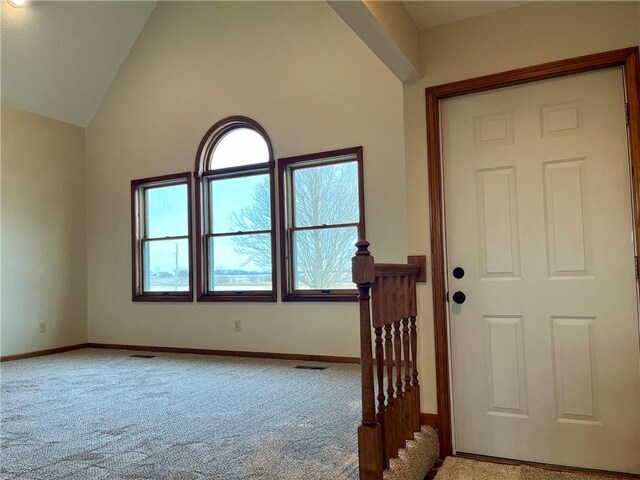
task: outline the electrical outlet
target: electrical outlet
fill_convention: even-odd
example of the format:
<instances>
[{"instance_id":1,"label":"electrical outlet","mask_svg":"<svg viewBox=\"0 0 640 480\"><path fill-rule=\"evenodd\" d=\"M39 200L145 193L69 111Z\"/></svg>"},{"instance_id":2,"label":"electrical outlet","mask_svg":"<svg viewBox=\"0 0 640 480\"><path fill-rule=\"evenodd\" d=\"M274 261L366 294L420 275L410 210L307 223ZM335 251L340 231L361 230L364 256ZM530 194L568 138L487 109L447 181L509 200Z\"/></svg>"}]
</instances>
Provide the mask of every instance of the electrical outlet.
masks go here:
<instances>
[{"instance_id":1,"label":"electrical outlet","mask_svg":"<svg viewBox=\"0 0 640 480\"><path fill-rule=\"evenodd\" d=\"M39 322L39 329L40 333L46 333L46 322Z\"/></svg>"},{"instance_id":2,"label":"electrical outlet","mask_svg":"<svg viewBox=\"0 0 640 480\"><path fill-rule=\"evenodd\" d=\"M241 321L239 320L235 320L234 323L234 329L236 332L240 332L241 330Z\"/></svg>"}]
</instances>

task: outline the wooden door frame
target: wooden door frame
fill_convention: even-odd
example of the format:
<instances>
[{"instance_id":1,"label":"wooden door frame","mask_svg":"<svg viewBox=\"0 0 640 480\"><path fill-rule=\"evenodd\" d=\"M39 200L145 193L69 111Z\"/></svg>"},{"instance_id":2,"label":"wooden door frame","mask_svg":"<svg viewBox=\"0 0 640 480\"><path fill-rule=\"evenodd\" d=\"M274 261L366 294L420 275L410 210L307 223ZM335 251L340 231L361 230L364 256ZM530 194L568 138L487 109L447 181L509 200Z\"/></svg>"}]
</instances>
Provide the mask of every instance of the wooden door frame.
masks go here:
<instances>
[{"instance_id":1,"label":"wooden door frame","mask_svg":"<svg viewBox=\"0 0 640 480\"><path fill-rule=\"evenodd\" d=\"M447 315L445 253L443 185L440 128L440 101L448 98L586 72L621 66L624 70L625 88L628 117L628 131L634 222L636 232L640 232L640 159L640 50L637 46L558 61L431 87L426 89L427 146L428 158L428 175L433 302L435 345L438 420L441 458L453 453L453 437L451 411L449 353ZM640 235L636 235L635 252L640 257Z\"/></svg>"}]
</instances>

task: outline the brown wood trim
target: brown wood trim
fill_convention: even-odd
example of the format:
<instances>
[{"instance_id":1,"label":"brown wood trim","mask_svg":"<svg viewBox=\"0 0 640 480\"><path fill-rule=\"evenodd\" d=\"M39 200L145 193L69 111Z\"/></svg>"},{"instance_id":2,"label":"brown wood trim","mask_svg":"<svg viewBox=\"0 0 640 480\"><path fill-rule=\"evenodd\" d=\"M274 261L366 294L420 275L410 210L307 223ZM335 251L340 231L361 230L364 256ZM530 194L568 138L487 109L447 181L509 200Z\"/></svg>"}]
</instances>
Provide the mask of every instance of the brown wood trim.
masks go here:
<instances>
[{"instance_id":1,"label":"brown wood trim","mask_svg":"<svg viewBox=\"0 0 640 480\"><path fill-rule=\"evenodd\" d=\"M435 463L431 469L427 474L424 480L434 480L436 477L439 470L442 465L444 460L442 458L438 458Z\"/></svg>"},{"instance_id":2,"label":"brown wood trim","mask_svg":"<svg viewBox=\"0 0 640 480\"><path fill-rule=\"evenodd\" d=\"M37 351L28 352L19 354L8 355L0 357L0 362L4 362L17 360L36 357L62 353L79 349L87 348L88 344L83 342L82 344L78 344L48 349Z\"/></svg>"},{"instance_id":3,"label":"brown wood trim","mask_svg":"<svg viewBox=\"0 0 640 480\"><path fill-rule=\"evenodd\" d=\"M447 98L479 92L553 78L581 73L618 66L625 66L629 58L637 54L638 46L623 49L599 53L546 63L537 65L445 84L427 88L430 93L439 100Z\"/></svg>"},{"instance_id":4,"label":"brown wood trim","mask_svg":"<svg viewBox=\"0 0 640 480\"><path fill-rule=\"evenodd\" d=\"M640 257L640 48L636 47L630 51L625 60L624 67L627 108L628 114L628 133L629 151L631 166L631 172L632 194L634 218L635 236L635 255Z\"/></svg>"},{"instance_id":5,"label":"brown wood trim","mask_svg":"<svg viewBox=\"0 0 640 480\"><path fill-rule=\"evenodd\" d=\"M198 302L276 302L275 289L272 291L266 291L266 294L260 294L255 291L246 291L241 294L227 294L223 293L203 294L198 296Z\"/></svg>"},{"instance_id":6,"label":"brown wood trim","mask_svg":"<svg viewBox=\"0 0 640 480\"><path fill-rule=\"evenodd\" d=\"M440 134L440 118L439 101L447 98L591 71L620 66L624 68L626 95L629 108L629 145L631 169L634 222L636 234L636 256L640 255L640 163L640 124L639 47L633 47L542 64L427 88L425 92L426 108L428 180L433 294L433 305L436 369L437 400L441 457L452 454L452 435L447 315L443 201Z\"/></svg>"},{"instance_id":7,"label":"brown wood trim","mask_svg":"<svg viewBox=\"0 0 640 480\"><path fill-rule=\"evenodd\" d=\"M327 151L280 158L277 163L283 163L287 166L296 163L302 163L316 161L316 160L321 162L326 159L352 155L357 153L362 150L362 146L351 147Z\"/></svg>"},{"instance_id":8,"label":"brown wood trim","mask_svg":"<svg viewBox=\"0 0 640 480\"><path fill-rule=\"evenodd\" d=\"M429 426L435 429L439 429L439 421L438 414L422 413L420 415L420 424L423 425Z\"/></svg>"},{"instance_id":9,"label":"brown wood trim","mask_svg":"<svg viewBox=\"0 0 640 480\"><path fill-rule=\"evenodd\" d=\"M212 238L234 237L235 236L250 235L269 234L272 232L269 230L258 230L254 231L239 231L235 232L215 233L209 233L204 236L207 241Z\"/></svg>"},{"instance_id":10,"label":"brown wood trim","mask_svg":"<svg viewBox=\"0 0 640 480\"><path fill-rule=\"evenodd\" d=\"M125 350L189 354L227 356L257 358L302 361L308 361L328 363L337 363L360 364L360 357L330 356L324 355L302 354L264 352L238 351L207 349L179 347L148 346L138 345L94 343L88 343L83 346L90 348L113 349Z\"/></svg>"},{"instance_id":11,"label":"brown wood trim","mask_svg":"<svg viewBox=\"0 0 640 480\"><path fill-rule=\"evenodd\" d=\"M579 473L597 476L601 476L607 478L632 479L640 479L640 475L616 472L583 468L565 466L559 465L517 460L473 454L458 452L453 456L481 462L492 463L507 465L521 466L521 465L553 471L569 473Z\"/></svg>"},{"instance_id":12,"label":"brown wood trim","mask_svg":"<svg viewBox=\"0 0 640 480\"><path fill-rule=\"evenodd\" d=\"M271 237L272 279L272 289L269 291L247 290L241 295L231 294L227 292L208 292L207 267L204 263L208 261L207 246L207 239L209 235L204 234L204 209L202 205L205 197L204 192L204 184L206 176L196 178L196 263L197 289L197 302L277 302L277 296L276 236L275 199L274 168L270 166L266 172L263 166L249 171L244 171L237 174L227 173L224 178L237 178L254 174L269 174L271 210L271 230L263 233L269 233Z\"/></svg>"},{"instance_id":13,"label":"brown wood trim","mask_svg":"<svg viewBox=\"0 0 640 480\"><path fill-rule=\"evenodd\" d=\"M395 264L375 263L375 277L388 276L413 276L417 277L420 272L420 266L413 264Z\"/></svg>"},{"instance_id":14,"label":"brown wood trim","mask_svg":"<svg viewBox=\"0 0 640 480\"><path fill-rule=\"evenodd\" d=\"M407 263L412 265L416 265L420 267L420 270L416 279L416 281L422 283L427 282L427 268L426 255L416 255L412 256L407 256Z\"/></svg>"},{"instance_id":15,"label":"brown wood trim","mask_svg":"<svg viewBox=\"0 0 640 480\"><path fill-rule=\"evenodd\" d=\"M273 149L271 141L265 129L257 122L249 117L241 116L229 116L215 123L204 135L197 149L195 164L195 211L196 233L195 243L196 257L196 285L198 302L277 302L276 229L275 188L274 168L275 164ZM242 295L228 294L208 291L207 266L206 240L207 236L204 232L205 210L203 204L205 196L204 187L205 178L237 178L261 173L269 175L271 204L271 247L272 269L272 291L247 291ZM215 170L209 170L208 159L217 142L227 133L238 128L248 128L256 131L262 136L267 144L269 153L269 161L265 163Z\"/></svg>"},{"instance_id":16,"label":"brown wood trim","mask_svg":"<svg viewBox=\"0 0 640 480\"><path fill-rule=\"evenodd\" d=\"M203 258L205 238L203 234L203 221L204 215L202 203L202 187L203 179L200 177L195 177L195 196L194 200L195 206L195 239L194 237L196 259L195 257L196 293L196 300L200 302L206 288L204 278L206 274L206 269L203 265Z\"/></svg>"},{"instance_id":17,"label":"brown wood trim","mask_svg":"<svg viewBox=\"0 0 640 480\"><path fill-rule=\"evenodd\" d=\"M192 227L192 181L190 172L179 173L133 180L131 182L131 228L132 254L131 258L132 272L132 301L137 302L192 302L194 289L193 256ZM188 274L189 290L185 292L158 292L144 293L142 285L142 274L141 261L142 261L140 232L139 227L139 194L142 187L149 184L161 184L173 180L184 180L187 187L187 209L188 231L187 235L189 275Z\"/></svg>"},{"instance_id":18,"label":"brown wood trim","mask_svg":"<svg viewBox=\"0 0 640 480\"><path fill-rule=\"evenodd\" d=\"M289 167L294 164L312 163L317 161L319 165L324 160L350 155L355 155L358 166L359 200L359 213L358 234L360 239L366 238L365 220L363 146L354 147L289 157L278 159L279 208L280 255L281 277L281 293L283 302L292 302L296 301L309 302L358 302L358 293L354 287L353 293L345 294L343 289L338 293L319 294L317 290L306 292L298 290L294 291L291 283L292 275L291 270L292 262L287 262L287 254L291 242L289 213L287 204L287 178Z\"/></svg>"},{"instance_id":19,"label":"brown wood trim","mask_svg":"<svg viewBox=\"0 0 640 480\"><path fill-rule=\"evenodd\" d=\"M278 298L278 284L277 271L278 267L277 262L278 257L276 244L277 242L277 226L276 222L277 214L276 205L275 164L270 169L269 173L270 177L271 223L271 245L272 267L272 302L277 302ZM271 158L273 159L273 153L271 152ZM282 222L282 218L278 221Z\"/></svg>"},{"instance_id":20,"label":"brown wood trim","mask_svg":"<svg viewBox=\"0 0 640 480\"><path fill-rule=\"evenodd\" d=\"M274 165L274 158L272 144L266 130L256 121L248 117L239 115L224 118L217 122L209 128L203 137L198 147L195 161L194 172L196 177L200 176L205 172L214 172L208 168L207 162L212 151L219 140L226 134L235 129L242 128L246 128L254 130L262 136L267 144L269 152L269 160L267 163L248 165L240 167L233 167L226 169L215 170L215 173L235 172L245 170L249 170Z\"/></svg>"},{"instance_id":21,"label":"brown wood trim","mask_svg":"<svg viewBox=\"0 0 640 480\"><path fill-rule=\"evenodd\" d=\"M149 303L160 302L158 303L168 302L189 303L193 302L193 296L185 294L187 293L186 291L184 295L178 295L177 292L169 292L165 294L145 294L137 295L131 299L132 301L138 303Z\"/></svg>"},{"instance_id":22,"label":"brown wood trim","mask_svg":"<svg viewBox=\"0 0 640 480\"><path fill-rule=\"evenodd\" d=\"M326 294L310 293L289 293L283 295L282 300L284 302L347 302L354 303L358 301L358 297L357 293L351 294L340 294L330 293Z\"/></svg>"},{"instance_id":23,"label":"brown wood trim","mask_svg":"<svg viewBox=\"0 0 640 480\"><path fill-rule=\"evenodd\" d=\"M429 195L430 233L432 273L431 272L433 303L434 341L437 392L438 428L440 451L440 455L444 458L453 452L451 405L449 393L449 359L447 313L444 232L442 175L441 170L440 147L439 101L436 95L427 90L426 96L427 116L428 183Z\"/></svg>"},{"instance_id":24,"label":"brown wood trim","mask_svg":"<svg viewBox=\"0 0 640 480\"><path fill-rule=\"evenodd\" d=\"M10 361L54 354L86 348L115 349L137 351L143 351L208 355L230 356L256 358L290 360L297 361L307 361L327 363L336 363L359 364L361 359L357 357L331 356L323 355L262 352L240 351L221 350L175 347L146 346L138 345L94 343L84 343L68 346L4 356L0 357L0 362Z\"/></svg>"}]
</instances>

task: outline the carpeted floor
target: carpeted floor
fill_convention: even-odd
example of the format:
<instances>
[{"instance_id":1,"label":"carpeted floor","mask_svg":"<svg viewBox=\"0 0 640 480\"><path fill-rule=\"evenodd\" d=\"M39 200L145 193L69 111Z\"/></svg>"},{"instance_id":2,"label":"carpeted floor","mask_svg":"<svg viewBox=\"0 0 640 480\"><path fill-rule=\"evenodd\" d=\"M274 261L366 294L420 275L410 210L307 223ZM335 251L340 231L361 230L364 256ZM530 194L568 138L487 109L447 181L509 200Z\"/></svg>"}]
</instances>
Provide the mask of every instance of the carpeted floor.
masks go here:
<instances>
[{"instance_id":1,"label":"carpeted floor","mask_svg":"<svg viewBox=\"0 0 640 480\"><path fill-rule=\"evenodd\" d=\"M505 465L487 462L483 462L457 457L447 457L435 476L435 480L606 480L607 477L597 476L578 473L567 473L554 471L526 466Z\"/></svg>"},{"instance_id":2,"label":"carpeted floor","mask_svg":"<svg viewBox=\"0 0 640 480\"><path fill-rule=\"evenodd\" d=\"M357 479L357 428L360 417L359 365L325 364L327 370L304 370L292 368L302 362L208 356L149 353L156 358L145 359L130 357L143 352L85 349L62 354L3 363L1 367L1 478L8 480L69 480L138 479L157 480L242 479L324 480Z\"/></svg>"}]
</instances>

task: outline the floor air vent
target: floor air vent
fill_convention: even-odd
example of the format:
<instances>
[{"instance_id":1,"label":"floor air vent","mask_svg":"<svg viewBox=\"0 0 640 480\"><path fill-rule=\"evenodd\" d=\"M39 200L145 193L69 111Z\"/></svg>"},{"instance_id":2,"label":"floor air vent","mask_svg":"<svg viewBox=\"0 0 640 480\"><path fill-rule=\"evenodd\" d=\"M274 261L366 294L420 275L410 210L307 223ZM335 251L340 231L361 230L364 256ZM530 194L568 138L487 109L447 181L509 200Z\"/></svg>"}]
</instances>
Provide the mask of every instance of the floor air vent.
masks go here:
<instances>
[{"instance_id":1,"label":"floor air vent","mask_svg":"<svg viewBox=\"0 0 640 480\"><path fill-rule=\"evenodd\" d=\"M131 355L132 358L142 358L146 359L155 358L155 356L153 355L148 355L138 354L134 354L136 355Z\"/></svg>"},{"instance_id":2,"label":"floor air vent","mask_svg":"<svg viewBox=\"0 0 640 480\"><path fill-rule=\"evenodd\" d=\"M310 366L299 365L293 368L299 369L310 370L324 370L328 367Z\"/></svg>"}]
</instances>

